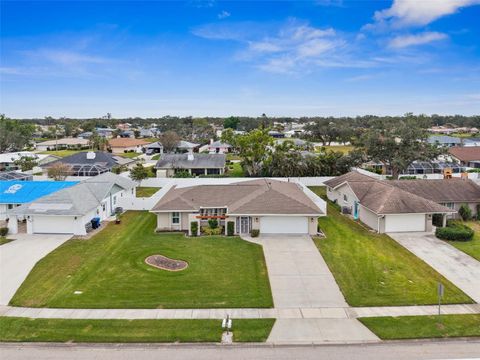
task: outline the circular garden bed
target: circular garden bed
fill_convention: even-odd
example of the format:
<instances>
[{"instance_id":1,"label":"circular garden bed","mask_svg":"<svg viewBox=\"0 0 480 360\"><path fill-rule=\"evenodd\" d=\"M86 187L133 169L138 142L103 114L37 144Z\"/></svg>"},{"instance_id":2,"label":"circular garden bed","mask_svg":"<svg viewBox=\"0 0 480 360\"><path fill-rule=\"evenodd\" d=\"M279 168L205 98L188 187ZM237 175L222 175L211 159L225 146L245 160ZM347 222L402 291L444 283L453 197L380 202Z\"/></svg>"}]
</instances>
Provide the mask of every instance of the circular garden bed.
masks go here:
<instances>
[{"instance_id":1,"label":"circular garden bed","mask_svg":"<svg viewBox=\"0 0 480 360\"><path fill-rule=\"evenodd\" d=\"M186 269L188 266L188 262L181 260L171 259L162 255L152 255L145 258L145 263L153 267L169 271L180 271Z\"/></svg>"}]
</instances>

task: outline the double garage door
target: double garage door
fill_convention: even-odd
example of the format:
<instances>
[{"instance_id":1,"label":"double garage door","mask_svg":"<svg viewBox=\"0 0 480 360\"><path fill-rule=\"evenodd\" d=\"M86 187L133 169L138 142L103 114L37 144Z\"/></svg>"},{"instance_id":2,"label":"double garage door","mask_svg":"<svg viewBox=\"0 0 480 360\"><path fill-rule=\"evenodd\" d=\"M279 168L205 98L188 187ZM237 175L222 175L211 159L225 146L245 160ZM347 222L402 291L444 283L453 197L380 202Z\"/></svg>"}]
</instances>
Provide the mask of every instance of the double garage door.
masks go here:
<instances>
[{"instance_id":1,"label":"double garage door","mask_svg":"<svg viewBox=\"0 0 480 360\"><path fill-rule=\"evenodd\" d=\"M74 218L70 216L42 216L35 215L33 218L33 233L42 234L42 233L49 234L72 234L74 231Z\"/></svg>"},{"instance_id":2,"label":"double garage door","mask_svg":"<svg viewBox=\"0 0 480 360\"><path fill-rule=\"evenodd\" d=\"M308 234L308 217L297 217L267 216L260 218L260 234Z\"/></svg>"},{"instance_id":3,"label":"double garage door","mask_svg":"<svg viewBox=\"0 0 480 360\"><path fill-rule=\"evenodd\" d=\"M407 214L405 215L385 215L385 232L421 232L425 231L426 227L426 214Z\"/></svg>"}]
</instances>

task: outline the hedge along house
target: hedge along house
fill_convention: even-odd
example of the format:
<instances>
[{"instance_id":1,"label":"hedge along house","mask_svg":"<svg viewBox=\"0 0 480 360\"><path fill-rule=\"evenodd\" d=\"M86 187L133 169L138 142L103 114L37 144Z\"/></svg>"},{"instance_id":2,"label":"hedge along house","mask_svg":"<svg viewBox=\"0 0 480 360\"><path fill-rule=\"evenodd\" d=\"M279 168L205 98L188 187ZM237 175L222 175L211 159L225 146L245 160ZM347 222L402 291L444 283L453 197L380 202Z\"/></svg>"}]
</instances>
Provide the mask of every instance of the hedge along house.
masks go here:
<instances>
[{"instance_id":1,"label":"hedge along house","mask_svg":"<svg viewBox=\"0 0 480 360\"><path fill-rule=\"evenodd\" d=\"M19 218L26 218L28 234L61 234L84 235L91 229L91 219L98 218L102 221L114 215L119 199L123 197L135 197L135 183L127 178L108 172L80 182L73 186L61 190L49 195L41 197L34 201L16 208L10 215L9 227L10 233L15 234L18 230L15 226L11 226L12 220Z\"/></svg>"},{"instance_id":2,"label":"hedge along house","mask_svg":"<svg viewBox=\"0 0 480 360\"><path fill-rule=\"evenodd\" d=\"M307 188L303 184L266 179L262 179L223 185L203 185L180 188L172 187L151 210L157 217L157 231L185 231L191 235L191 223L196 222L199 230L208 224L208 219L217 219L220 226L224 226L226 235L229 221L234 223L234 234L248 234L253 230L259 230L261 234L317 234L318 217L326 215L326 203Z\"/></svg>"},{"instance_id":3,"label":"hedge along house","mask_svg":"<svg viewBox=\"0 0 480 360\"><path fill-rule=\"evenodd\" d=\"M325 182L328 199L341 206L342 212L352 214L353 218L358 220L380 233L407 232L427 232L432 230L432 218L434 214L441 214L443 218L443 226L445 226L447 216L457 213L456 211L433 201L404 190L387 180L383 181L353 171ZM405 180L407 187L410 180Z\"/></svg>"}]
</instances>

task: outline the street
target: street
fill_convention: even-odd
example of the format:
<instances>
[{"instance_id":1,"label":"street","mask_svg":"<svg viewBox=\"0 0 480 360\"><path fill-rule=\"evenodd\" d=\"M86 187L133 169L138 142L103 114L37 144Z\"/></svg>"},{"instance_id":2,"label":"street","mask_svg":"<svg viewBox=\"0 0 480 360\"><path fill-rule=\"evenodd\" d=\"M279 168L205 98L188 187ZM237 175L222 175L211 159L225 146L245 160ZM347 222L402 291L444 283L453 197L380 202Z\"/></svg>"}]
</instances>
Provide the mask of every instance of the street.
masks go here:
<instances>
[{"instance_id":1,"label":"street","mask_svg":"<svg viewBox=\"0 0 480 360\"><path fill-rule=\"evenodd\" d=\"M288 359L336 360L343 359L356 360L393 359L397 360L428 359L480 359L480 340L457 340L453 341L430 341L396 342L374 344L352 345L300 346L237 345L233 346L207 345L182 345L138 344L37 344L30 343L26 344L0 344L0 358L12 360L23 359L48 360L63 359L77 360L90 359L100 360L113 359L119 360L130 359L167 359L172 360L183 359L208 360L217 359L273 359L277 360Z\"/></svg>"}]
</instances>

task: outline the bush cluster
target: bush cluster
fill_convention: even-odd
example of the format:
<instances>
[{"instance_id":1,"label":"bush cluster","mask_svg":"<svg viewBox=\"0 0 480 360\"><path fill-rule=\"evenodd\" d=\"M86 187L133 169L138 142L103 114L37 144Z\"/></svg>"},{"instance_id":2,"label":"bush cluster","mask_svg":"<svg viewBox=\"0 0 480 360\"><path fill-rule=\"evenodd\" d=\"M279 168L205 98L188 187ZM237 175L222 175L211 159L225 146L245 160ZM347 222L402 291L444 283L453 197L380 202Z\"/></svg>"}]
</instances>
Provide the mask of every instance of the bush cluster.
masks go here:
<instances>
[{"instance_id":1,"label":"bush cluster","mask_svg":"<svg viewBox=\"0 0 480 360\"><path fill-rule=\"evenodd\" d=\"M190 225L190 228L192 236L197 236L198 234L198 222L194 221L192 221Z\"/></svg>"},{"instance_id":2,"label":"bush cluster","mask_svg":"<svg viewBox=\"0 0 480 360\"><path fill-rule=\"evenodd\" d=\"M227 224L227 235L229 236L233 236L234 234L234 223L233 221L229 221Z\"/></svg>"},{"instance_id":3,"label":"bush cluster","mask_svg":"<svg viewBox=\"0 0 480 360\"><path fill-rule=\"evenodd\" d=\"M475 232L471 228L463 224L456 222L451 222L448 226L443 228L439 227L437 228L435 233L437 237L444 240L457 241L470 241L473 237Z\"/></svg>"},{"instance_id":4,"label":"bush cluster","mask_svg":"<svg viewBox=\"0 0 480 360\"><path fill-rule=\"evenodd\" d=\"M261 232L257 229L252 229L251 232L251 237L258 237L260 233Z\"/></svg>"},{"instance_id":5,"label":"bush cluster","mask_svg":"<svg viewBox=\"0 0 480 360\"><path fill-rule=\"evenodd\" d=\"M202 232L202 234L209 236L214 235L220 235L224 232L223 231L222 227L212 228L209 227L209 226L205 226L201 228Z\"/></svg>"},{"instance_id":6,"label":"bush cluster","mask_svg":"<svg viewBox=\"0 0 480 360\"><path fill-rule=\"evenodd\" d=\"M1 227L0 230L0 235L1 237L5 237L8 233L8 227Z\"/></svg>"}]
</instances>

